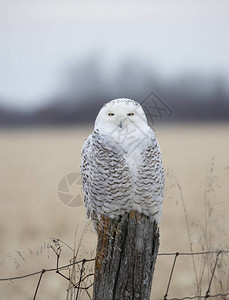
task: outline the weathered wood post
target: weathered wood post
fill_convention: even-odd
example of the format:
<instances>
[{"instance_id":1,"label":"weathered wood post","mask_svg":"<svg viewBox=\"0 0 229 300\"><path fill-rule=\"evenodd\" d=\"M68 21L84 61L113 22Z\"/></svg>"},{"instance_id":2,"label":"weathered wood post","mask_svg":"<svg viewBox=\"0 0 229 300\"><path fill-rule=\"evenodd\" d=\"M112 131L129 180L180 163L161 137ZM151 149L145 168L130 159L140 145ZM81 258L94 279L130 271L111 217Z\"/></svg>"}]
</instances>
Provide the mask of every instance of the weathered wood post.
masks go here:
<instances>
[{"instance_id":1,"label":"weathered wood post","mask_svg":"<svg viewBox=\"0 0 229 300\"><path fill-rule=\"evenodd\" d=\"M129 214L125 214L123 217L112 219L102 216L101 219L101 224L98 228L98 240L95 267L94 283L93 300L149 300L151 290L153 274L159 246L159 229L156 222L152 222L149 218L132 210Z\"/></svg>"}]
</instances>

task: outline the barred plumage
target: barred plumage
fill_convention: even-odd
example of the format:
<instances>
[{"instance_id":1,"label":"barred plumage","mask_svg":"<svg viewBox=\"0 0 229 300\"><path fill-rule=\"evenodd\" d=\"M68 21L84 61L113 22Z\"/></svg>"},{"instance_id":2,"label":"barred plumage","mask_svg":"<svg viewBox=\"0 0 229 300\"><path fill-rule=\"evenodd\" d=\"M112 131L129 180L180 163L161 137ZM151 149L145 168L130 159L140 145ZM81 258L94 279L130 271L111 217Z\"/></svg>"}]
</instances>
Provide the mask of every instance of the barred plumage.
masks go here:
<instances>
[{"instance_id":1,"label":"barred plumage","mask_svg":"<svg viewBox=\"0 0 229 300\"><path fill-rule=\"evenodd\" d=\"M139 103L129 99L117 99L109 102L101 109L96 119L94 131L88 138L84 144L82 151L81 173L84 193L84 199L88 217L94 219L94 215L98 217L102 214L111 218L121 215L132 210L135 210L148 216L153 220L159 221L161 217L161 211L164 189L164 177L160 149L153 130L148 126L146 117Z\"/></svg>"}]
</instances>

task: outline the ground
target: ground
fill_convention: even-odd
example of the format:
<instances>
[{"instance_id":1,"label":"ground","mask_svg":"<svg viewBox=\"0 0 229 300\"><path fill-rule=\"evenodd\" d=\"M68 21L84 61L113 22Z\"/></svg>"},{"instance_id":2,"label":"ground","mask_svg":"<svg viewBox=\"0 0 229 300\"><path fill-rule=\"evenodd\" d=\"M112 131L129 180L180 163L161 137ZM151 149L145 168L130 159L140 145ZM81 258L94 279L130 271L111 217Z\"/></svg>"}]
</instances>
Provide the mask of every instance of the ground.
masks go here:
<instances>
[{"instance_id":1,"label":"ground","mask_svg":"<svg viewBox=\"0 0 229 300\"><path fill-rule=\"evenodd\" d=\"M20 129L0 129L0 264L0 278L13 276L55 266L55 256L51 249L47 249L47 242L50 237L56 237L73 246L75 230L78 223L86 221L86 212L83 205L75 207L66 206L60 201L57 192L59 182L66 175L72 173L79 173L81 147L92 128L71 127L73 128L37 129L24 130ZM156 126L157 137L161 147L163 162L166 172L166 190L163 208L163 216L160 225L160 247L159 252L189 251L189 243L182 201L177 183L181 186L190 224L191 236L195 249L201 250L201 226L204 226L204 197L206 176L211 181L210 175L214 175L213 181L214 191L210 191L206 196L213 210L212 216L209 220L212 230L212 247L226 247L226 239L229 225L227 215L229 208L228 200L229 188L228 182L229 176L229 158L228 154L229 144L229 124L204 124L186 125L180 124L176 125ZM194 274L191 259L180 257L174 275L169 296L180 296L190 295L194 290ZM0 289L1 299L31 299L34 293L38 277L11 282L0 282ZM38 299L64 299L68 282L54 273L44 274L38 294ZM160 256L157 263L153 285L153 294L157 300L162 298L165 292L173 257ZM85 246L89 250L95 246L95 235L91 234L91 240L85 241ZM64 248L61 264L70 259L70 252ZM214 165L207 175L207 170L211 160Z\"/></svg>"}]
</instances>

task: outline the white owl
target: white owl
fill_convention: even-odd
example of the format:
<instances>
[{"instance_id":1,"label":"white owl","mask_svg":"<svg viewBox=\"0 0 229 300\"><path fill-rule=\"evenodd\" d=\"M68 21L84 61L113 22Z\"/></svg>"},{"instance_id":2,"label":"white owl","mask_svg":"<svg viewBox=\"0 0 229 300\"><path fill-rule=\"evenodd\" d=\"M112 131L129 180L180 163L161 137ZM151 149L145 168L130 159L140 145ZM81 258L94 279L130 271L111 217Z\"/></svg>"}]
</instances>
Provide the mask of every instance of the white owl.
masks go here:
<instances>
[{"instance_id":1,"label":"white owl","mask_svg":"<svg viewBox=\"0 0 229 300\"><path fill-rule=\"evenodd\" d=\"M164 176L160 148L155 136L154 131L148 126L145 114L140 104L130 99L117 99L109 102L103 106L98 115L95 122L94 130L84 143L82 151L81 170L85 205L87 210L88 217L100 219L101 214L113 219L133 210L150 217L151 220L159 222L161 217L163 196L164 192Z\"/></svg>"}]
</instances>

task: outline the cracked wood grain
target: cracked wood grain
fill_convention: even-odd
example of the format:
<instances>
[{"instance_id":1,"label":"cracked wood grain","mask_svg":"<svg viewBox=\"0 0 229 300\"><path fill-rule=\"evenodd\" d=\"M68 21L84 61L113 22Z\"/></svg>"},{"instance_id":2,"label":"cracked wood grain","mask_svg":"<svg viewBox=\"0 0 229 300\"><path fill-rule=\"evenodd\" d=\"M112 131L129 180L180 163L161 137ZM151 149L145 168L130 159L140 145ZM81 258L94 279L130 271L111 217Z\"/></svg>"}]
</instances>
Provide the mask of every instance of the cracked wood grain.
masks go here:
<instances>
[{"instance_id":1,"label":"cracked wood grain","mask_svg":"<svg viewBox=\"0 0 229 300\"><path fill-rule=\"evenodd\" d=\"M151 291L152 281L159 245L159 230L157 222L153 222L148 218L132 210L130 213L118 218L112 219L102 216L99 224L97 228L98 238L97 250L95 266L95 271L93 299L96 300L149 300Z\"/></svg>"}]
</instances>

